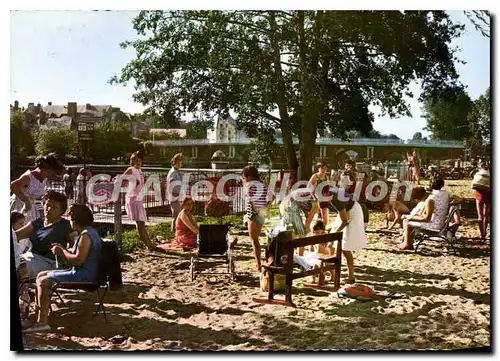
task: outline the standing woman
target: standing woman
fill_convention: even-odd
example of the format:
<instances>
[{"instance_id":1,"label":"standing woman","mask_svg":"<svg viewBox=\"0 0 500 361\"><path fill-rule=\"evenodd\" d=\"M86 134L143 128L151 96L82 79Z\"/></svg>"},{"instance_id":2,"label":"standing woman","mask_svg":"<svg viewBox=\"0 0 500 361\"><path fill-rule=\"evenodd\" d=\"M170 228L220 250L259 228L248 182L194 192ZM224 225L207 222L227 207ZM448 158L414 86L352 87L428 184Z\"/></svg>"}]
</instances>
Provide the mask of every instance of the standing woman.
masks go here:
<instances>
[{"instance_id":1,"label":"standing woman","mask_svg":"<svg viewBox=\"0 0 500 361\"><path fill-rule=\"evenodd\" d=\"M64 190L65 194L69 201L73 199L74 191L73 168L67 168L66 172L63 177L64 186L65 186Z\"/></svg>"},{"instance_id":2,"label":"standing woman","mask_svg":"<svg viewBox=\"0 0 500 361\"><path fill-rule=\"evenodd\" d=\"M52 153L45 156L41 156L36 159L35 164L36 168L33 170L29 170L24 173L17 179L11 182L11 190L13 194L10 200L10 212L16 211L25 214L27 222L34 221L41 217L41 212L35 207L35 201L41 199L45 193L47 179L51 178L55 175L64 171L64 166L55 154Z\"/></svg>"},{"instance_id":3,"label":"standing woman","mask_svg":"<svg viewBox=\"0 0 500 361\"><path fill-rule=\"evenodd\" d=\"M172 221L172 231L176 231L176 224L177 218L181 210L181 203L180 198L181 194L181 187L180 182L182 181L182 177L179 170L182 166L183 161L183 157L182 153L178 153L171 159L171 163L172 167L167 176L167 192L173 220ZM179 182L179 184L172 186L173 182Z\"/></svg>"},{"instance_id":4,"label":"standing woman","mask_svg":"<svg viewBox=\"0 0 500 361\"><path fill-rule=\"evenodd\" d=\"M406 156L407 172L407 180L411 182L414 180L414 163L413 156L406 152Z\"/></svg>"},{"instance_id":5,"label":"standing woman","mask_svg":"<svg viewBox=\"0 0 500 361\"><path fill-rule=\"evenodd\" d=\"M416 185L419 185L420 183L420 160L416 151L415 149L413 152L412 158L413 164L413 180L414 180Z\"/></svg>"},{"instance_id":6,"label":"standing woman","mask_svg":"<svg viewBox=\"0 0 500 361\"><path fill-rule=\"evenodd\" d=\"M328 208L329 202L325 201L320 198L329 196L329 187L325 186L322 190L321 194L316 194L316 190L321 183L329 181L329 178L327 173L328 169L328 164L321 162L317 163L318 172L312 175L309 181L310 187L314 188L313 189L314 195L318 198L321 215L324 225L328 224L329 216L329 212Z\"/></svg>"},{"instance_id":7,"label":"standing woman","mask_svg":"<svg viewBox=\"0 0 500 361\"><path fill-rule=\"evenodd\" d=\"M342 188L329 188L334 194L330 206L334 210L338 212L338 216L332 229L332 233L343 232L342 245L342 252L347 261L348 273L348 277L342 282L351 284L355 282L354 271L354 261L352 252L363 249L366 245L366 236L365 232L363 211L359 203L354 200Z\"/></svg>"},{"instance_id":8,"label":"standing woman","mask_svg":"<svg viewBox=\"0 0 500 361\"><path fill-rule=\"evenodd\" d=\"M478 219L478 226L480 231L481 239L484 240L486 239L486 235L490 210L491 199L490 178L490 172L486 163L483 160L480 164L480 169L475 175L472 183L472 187L476 192L476 204Z\"/></svg>"},{"instance_id":9,"label":"standing woman","mask_svg":"<svg viewBox=\"0 0 500 361\"><path fill-rule=\"evenodd\" d=\"M259 237L263 226L266 220L267 207L272 201L267 187L260 180L257 168L252 166L248 166L243 169L241 176L244 184L244 191L246 202L246 214L248 218L248 231L252 242L255 261L256 263L256 269L259 273L261 269L261 249L259 241Z\"/></svg>"},{"instance_id":10,"label":"standing woman","mask_svg":"<svg viewBox=\"0 0 500 361\"><path fill-rule=\"evenodd\" d=\"M128 175L135 178L135 187L126 194L126 212L128 217L132 220L136 222L137 229L141 240L148 248L150 250L155 250L154 245L150 242L146 228L145 223L147 217L145 208L141 199L136 199L144 185L144 177L141 169L143 161L138 151L130 156L130 166L124 173L124 175Z\"/></svg>"}]
</instances>

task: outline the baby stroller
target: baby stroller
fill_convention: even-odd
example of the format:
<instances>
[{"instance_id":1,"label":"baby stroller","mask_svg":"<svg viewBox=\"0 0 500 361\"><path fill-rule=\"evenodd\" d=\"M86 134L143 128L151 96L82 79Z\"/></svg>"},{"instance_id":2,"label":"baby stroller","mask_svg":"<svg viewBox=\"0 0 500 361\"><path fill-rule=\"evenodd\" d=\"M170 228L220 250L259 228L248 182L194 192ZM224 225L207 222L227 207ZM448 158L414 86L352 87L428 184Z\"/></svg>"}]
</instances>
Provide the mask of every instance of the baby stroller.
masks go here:
<instances>
[{"instance_id":1,"label":"baby stroller","mask_svg":"<svg viewBox=\"0 0 500 361\"><path fill-rule=\"evenodd\" d=\"M232 259L228 241L229 241L229 225L211 224L209 225L200 225L199 229L198 244L198 251L196 255L191 258L190 269L190 278L193 282L197 271L200 269L200 265L205 265L209 263L227 263L227 272L233 281L235 278L235 271L234 262ZM203 274L220 274L222 273L210 272L203 272ZM200 261L200 259L207 259L204 261Z\"/></svg>"}]
</instances>

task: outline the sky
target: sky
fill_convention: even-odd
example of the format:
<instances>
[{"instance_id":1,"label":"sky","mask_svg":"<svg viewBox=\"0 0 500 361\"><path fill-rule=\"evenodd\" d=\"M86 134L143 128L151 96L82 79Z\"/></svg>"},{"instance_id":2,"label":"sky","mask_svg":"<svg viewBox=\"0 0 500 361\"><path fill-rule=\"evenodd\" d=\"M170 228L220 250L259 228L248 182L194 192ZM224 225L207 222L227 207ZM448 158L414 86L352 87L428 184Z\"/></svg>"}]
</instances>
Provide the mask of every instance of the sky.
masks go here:
<instances>
[{"instance_id":1,"label":"sky","mask_svg":"<svg viewBox=\"0 0 500 361\"><path fill-rule=\"evenodd\" d=\"M61 105L73 101L83 104L103 105L108 104L119 107L125 112L134 113L140 112L145 108L140 104L134 102L132 98L134 91L133 83L126 86L108 84L108 80L136 56L133 49L122 49L119 45L122 41L135 39L137 35L131 23L137 11L11 11L11 71L10 102L19 101L21 106L25 106L30 102L46 105L50 102ZM453 41L452 46L458 46L461 50L458 56L467 64L457 64L460 81L467 86L467 91L473 100L478 98L490 84L490 39L482 36L472 25L461 11L450 11L452 19L466 24L466 31L461 37ZM393 133L404 139L411 138L415 132L421 132L425 136L429 134L423 130L426 121L421 118L421 105L418 101L419 88L418 84L412 84L411 89L415 95L415 99L409 99L412 114L412 118L391 119L387 117L378 117L378 110L372 108L376 114L374 128L384 134Z\"/></svg>"}]
</instances>

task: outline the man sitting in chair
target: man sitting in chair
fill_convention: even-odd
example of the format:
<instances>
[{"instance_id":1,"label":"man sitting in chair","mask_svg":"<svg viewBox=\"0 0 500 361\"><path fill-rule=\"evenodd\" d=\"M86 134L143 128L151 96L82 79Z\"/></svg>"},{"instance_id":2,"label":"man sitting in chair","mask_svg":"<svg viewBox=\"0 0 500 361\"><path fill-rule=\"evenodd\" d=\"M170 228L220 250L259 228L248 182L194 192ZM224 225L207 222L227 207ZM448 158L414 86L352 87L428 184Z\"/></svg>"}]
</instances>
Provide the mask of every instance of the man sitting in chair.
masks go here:
<instances>
[{"instance_id":1,"label":"man sitting in chair","mask_svg":"<svg viewBox=\"0 0 500 361\"><path fill-rule=\"evenodd\" d=\"M62 283L83 282L97 282L99 275L99 266L101 254L101 239L97 231L92 227L93 223L93 216L91 211L87 206L74 204L70 210L70 220L72 228L80 234L71 250L63 248L60 244L54 244L50 251L61 260L64 260L72 268L47 271L43 271L38 274L36 283L37 287L37 307L38 313L37 324L24 331L27 332L46 332L50 331L50 327L48 323L48 316L52 289L54 282Z\"/></svg>"}]
</instances>

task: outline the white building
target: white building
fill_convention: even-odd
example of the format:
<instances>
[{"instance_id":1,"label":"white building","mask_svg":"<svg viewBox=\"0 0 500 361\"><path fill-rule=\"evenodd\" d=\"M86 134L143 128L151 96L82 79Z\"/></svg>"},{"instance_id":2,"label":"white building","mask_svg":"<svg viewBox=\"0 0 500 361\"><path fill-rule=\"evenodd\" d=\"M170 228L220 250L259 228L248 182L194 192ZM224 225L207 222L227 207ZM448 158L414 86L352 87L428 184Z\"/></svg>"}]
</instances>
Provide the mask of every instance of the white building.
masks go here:
<instances>
[{"instance_id":1,"label":"white building","mask_svg":"<svg viewBox=\"0 0 500 361\"><path fill-rule=\"evenodd\" d=\"M250 138L247 137L246 133L242 130L237 129L236 125L236 121L230 116L223 118L219 115L216 119L213 126L214 130L207 130L207 137L210 143L220 143L243 142L249 142Z\"/></svg>"}]
</instances>

